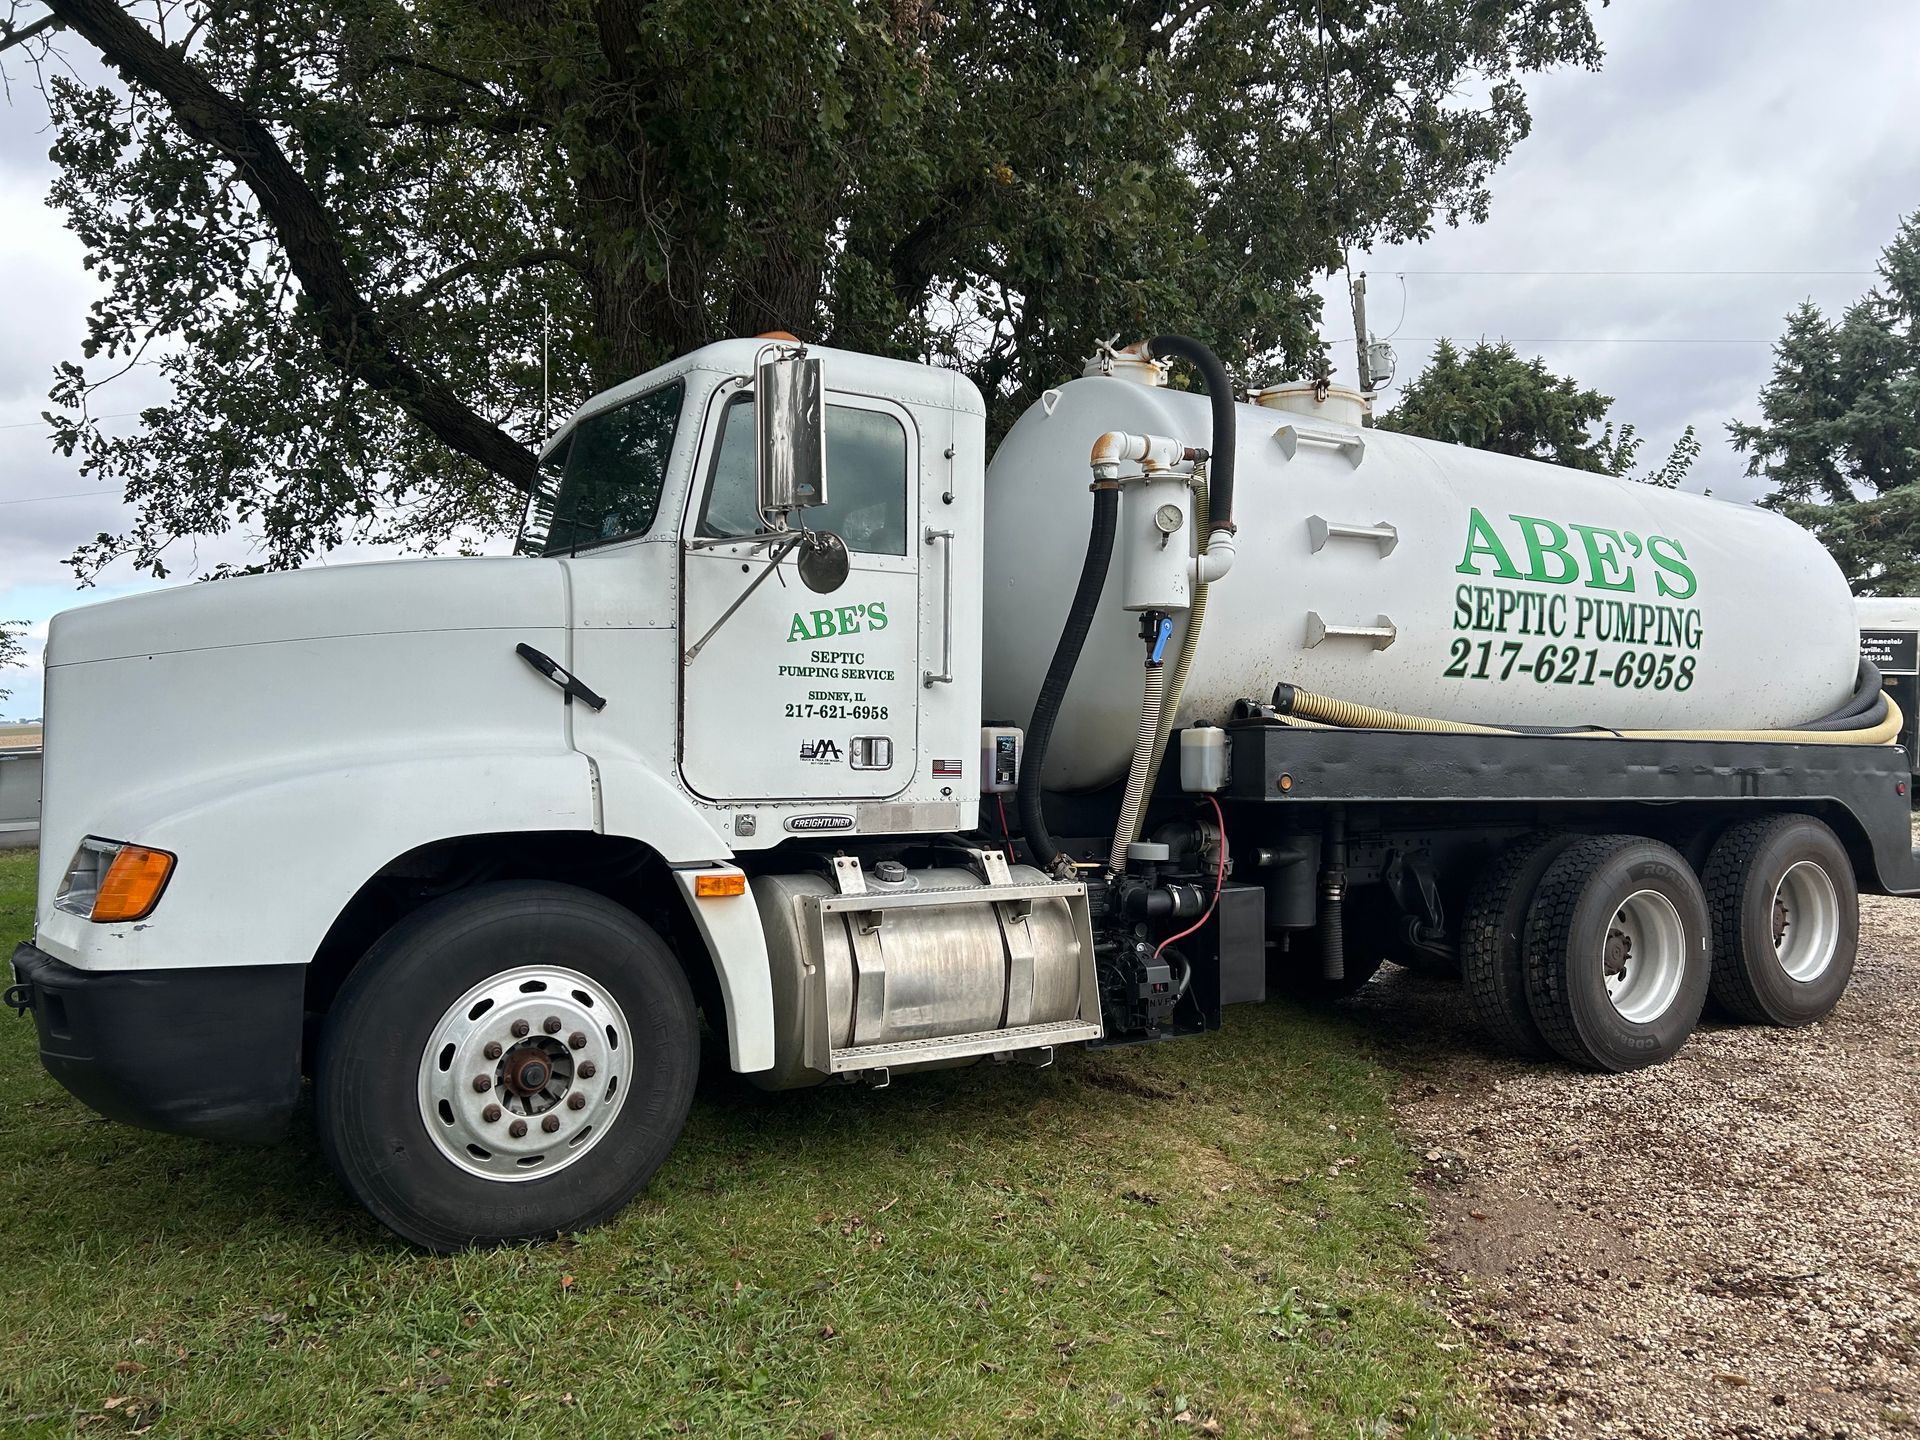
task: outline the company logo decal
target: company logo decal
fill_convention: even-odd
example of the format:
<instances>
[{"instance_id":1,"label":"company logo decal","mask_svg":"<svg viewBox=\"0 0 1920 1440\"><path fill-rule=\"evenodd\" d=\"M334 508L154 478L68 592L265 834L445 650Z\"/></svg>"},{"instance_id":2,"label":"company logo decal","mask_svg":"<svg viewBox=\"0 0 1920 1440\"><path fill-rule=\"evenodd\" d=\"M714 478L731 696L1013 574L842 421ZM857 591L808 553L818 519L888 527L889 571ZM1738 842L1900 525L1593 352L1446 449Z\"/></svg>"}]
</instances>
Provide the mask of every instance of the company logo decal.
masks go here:
<instances>
[{"instance_id":1,"label":"company logo decal","mask_svg":"<svg viewBox=\"0 0 1920 1440\"><path fill-rule=\"evenodd\" d=\"M838 764L843 757L842 751L837 742L831 739L815 739L801 741L799 749L799 758L802 762L817 764Z\"/></svg>"},{"instance_id":2,"label":"company logo decal","mask_svg":"<svg viewBox=\"0 0 1920 1440\"><path fill-rule=\"evenodd\" d=\"M853 830L855 822L852 816L841 814L811 814L788 817L784 827L791 833L812 833Z\"/></svg>"},{"instance_id":3,"label":"company logo decal","mask_svg":"<svg viewBox=\"0 0 1920 1440\"><path fill-rule=\"evenodd\" d=\"M863 633L874 633L886 630L890 622L884 600L847 606L795 613L790 624L788 643Z\"/></svg>"}]
</instances>

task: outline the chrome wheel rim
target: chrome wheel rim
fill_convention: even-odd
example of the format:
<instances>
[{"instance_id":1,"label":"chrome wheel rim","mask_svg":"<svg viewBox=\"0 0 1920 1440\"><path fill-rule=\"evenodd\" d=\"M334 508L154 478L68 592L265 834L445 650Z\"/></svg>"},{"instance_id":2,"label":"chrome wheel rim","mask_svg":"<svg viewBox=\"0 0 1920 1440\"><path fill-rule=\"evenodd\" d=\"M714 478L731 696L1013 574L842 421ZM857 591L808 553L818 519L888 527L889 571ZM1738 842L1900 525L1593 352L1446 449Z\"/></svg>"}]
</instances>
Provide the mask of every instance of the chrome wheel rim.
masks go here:
<instances>
[{"instance_id":1,"label":"chrome wheel rim","mask_svg":"<svg viewBox=\"0 0 1920 1440\"><path fill-rule=\"evenodd\" d=\"M1787 975L1797 982L1806 983L1818 979L1831 965L1838 950L1840 930L1840 901L1832 877L1816 861L1800 860L1788 868L1775 890L1770 911L1776 958Z\"/></svg>"},{"instance_id":2,"label":"chrome wheel rim","mask_svg":"<svg viewBox=\"0 0 1920 1440\"><path fill-rule=\"evenodd\" d=\"M420 1055L417 1096L426 1130L443 1155L466 1172L499 1181L523 1181L549 1174L579 1160L605 1137L625 1100L629 1031L621 1008L601 985L579 972L552 966L525 966L502 972L476 985L445 1011Z\"/></svg>"},{"instance_id":3,"label":"chrome wheel rim","mask_svg":"<svg viewBox=\"0 0 1920 1440\"><path fill-rule=\"evenodd\" d=\"M1609 1000L1622 1018L1637 1024L1650 1024L1669 1011L1683 986L1687 959L1687 929L1672 901L1657 890L1645 889L1632 893L1621 903L1612 919L1602 947L1603 973Z\"/></svg>"}]
</instances>

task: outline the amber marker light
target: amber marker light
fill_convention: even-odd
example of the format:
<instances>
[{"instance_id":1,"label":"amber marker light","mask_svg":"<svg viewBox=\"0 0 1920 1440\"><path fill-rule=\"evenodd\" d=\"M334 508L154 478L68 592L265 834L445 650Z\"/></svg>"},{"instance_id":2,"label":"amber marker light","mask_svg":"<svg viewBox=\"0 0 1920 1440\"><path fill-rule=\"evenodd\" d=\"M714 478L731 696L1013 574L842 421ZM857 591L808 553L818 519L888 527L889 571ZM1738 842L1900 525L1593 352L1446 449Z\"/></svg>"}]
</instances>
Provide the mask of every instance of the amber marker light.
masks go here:
<instances>
[{"instance_id":1,"label":"amber marker light","mask_svg":"<svg viewBox=\"0 0 1920 1440\"><path fill-rule=\"evenodd\" d=\"M746 891L746 877L741 872L702 873L695 878L695 896L702 899L734 897L744 895Z\"/></svg>"},{"instance_id":2,"label":"amber marker light","mask_svg":"<svg viewBox=\"0 0 1920 1440\"><path fill-rule=\"evenodd\" d=\"M127 922L145 918L156 906L170 877L176 857L170 853L128 843L119 848L101 882L89 918L96 922Z\"/></svg>"}]
</instances>

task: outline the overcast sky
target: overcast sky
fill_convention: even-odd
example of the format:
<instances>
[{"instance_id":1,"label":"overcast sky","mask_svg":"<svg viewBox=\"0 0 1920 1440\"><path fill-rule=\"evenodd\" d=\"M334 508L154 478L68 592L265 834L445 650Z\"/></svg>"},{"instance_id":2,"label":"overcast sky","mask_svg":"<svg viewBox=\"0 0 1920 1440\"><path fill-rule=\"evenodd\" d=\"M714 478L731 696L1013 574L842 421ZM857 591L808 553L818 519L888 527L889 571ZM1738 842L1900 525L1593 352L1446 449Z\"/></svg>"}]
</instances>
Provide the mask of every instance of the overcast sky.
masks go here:
<instances>
[{"instance_id":1,"label":"overcast sky","mask_svg":"<svg viewBox=\"0 0 1920 1440\"><path fill-rule=\"evenodd\" d=\"M1859 295L1902 214L1920 207L1920 4L1912 0L1628 0L1596 17L1608 57L1600 74L1571 71L1529 81L1535 132L1495 177L1488 225L1438 234L1428 244L1353 258L1369 275L1370 324L1378 335L1392 334L1403 379L1418 371L1436 336L1501 338L1617 398L1616 414L1649 436L1643 459L1655 464L1689 422L1706 446L1689 486L1741 501L1757 493L1724 438L1726 420L1751 416L1784 315L1804 297L1835 311ZM14 66L11 105L0 113L0 255L8 299L0 308L0 618L30 620L35 661L49 615L80 601L148 587L125 570L110 573L96 591L77 593L65 560L76 545L123 523L118 497L78 477L73 463L50 454L39 415L54 364L75 356L92 290L76 244L44 204L50 178L44 105ZM1353 346L1342 281L1328 282L1327 329L1344 379L1352 380ZM15 690L0 719L39 714L38 674L13 671L0 679ZM99 397L101 414L131 410L154 395L130 382ZM203 563L235 557L241 544L202 552Z\"/></svg>"}]
</instances>

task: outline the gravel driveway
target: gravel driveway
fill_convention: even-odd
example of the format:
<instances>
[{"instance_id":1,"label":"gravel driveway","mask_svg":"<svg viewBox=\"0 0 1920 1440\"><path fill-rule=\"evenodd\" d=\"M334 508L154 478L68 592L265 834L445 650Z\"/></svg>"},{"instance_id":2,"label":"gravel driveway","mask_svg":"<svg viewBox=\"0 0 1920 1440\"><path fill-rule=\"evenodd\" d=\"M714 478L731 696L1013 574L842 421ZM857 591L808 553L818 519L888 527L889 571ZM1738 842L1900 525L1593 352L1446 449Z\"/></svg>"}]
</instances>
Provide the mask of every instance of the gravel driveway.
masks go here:
<instances>
[{"instance_id":1,"label":"gravel driveway","mask_svg":"<svg viewBox=\"0 0 1920 1440\"><path fill-rule=\"evenodd\" d=\"M1707 1023L1671 1063L1632 1075L1599 1076L1496 1056L1469 1030L1457 988L1390 969L1354 1002L1405 1074L1401 1124L1426 1161L1433 1202L1436 1300L1469 1335L1497 1436L1765 1437L1920 1436L1920 900L1863 899L1860 960L1847 998L1828 1021L1799 1032Z\"/></svg>"}]
</instances>

